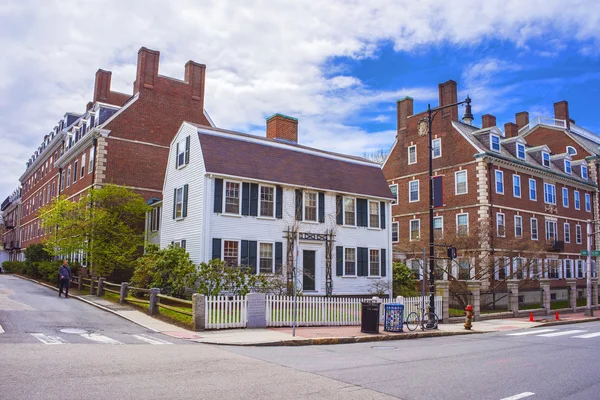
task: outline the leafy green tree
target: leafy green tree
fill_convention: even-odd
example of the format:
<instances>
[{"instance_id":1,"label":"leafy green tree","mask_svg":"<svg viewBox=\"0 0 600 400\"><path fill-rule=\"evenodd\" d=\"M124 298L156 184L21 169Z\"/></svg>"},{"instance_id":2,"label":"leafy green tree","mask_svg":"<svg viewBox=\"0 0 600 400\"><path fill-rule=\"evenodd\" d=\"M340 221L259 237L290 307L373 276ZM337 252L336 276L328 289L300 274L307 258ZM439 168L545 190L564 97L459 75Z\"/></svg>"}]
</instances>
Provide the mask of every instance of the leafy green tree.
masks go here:
<instances>
[{"instance_id":1,"label":"leafy green tree","mask_svg":"<svg viewBox=\"0 0 600 400\"><path fill-rule=\"evenodd\" d=\"M51 256L46 249L43 244L34 244L29 246L25 249L24 254L26 261L30 263L32 262L51 261Z\"/></svg>"},{"instance_id":2,"label":"leafy green tree","mask_svg":"<svg viewBox=\"0 0 600 400\"><path fill-rule=\"evenodd\" d=\"M393 293L394 297L399 296L410 297L418 295L418 291L416 289L416 283L418 282L414 275L413 271L407 266L403 263L399 262L394 262L392 270L393 286Z\"/></svg>"}]
</instances>

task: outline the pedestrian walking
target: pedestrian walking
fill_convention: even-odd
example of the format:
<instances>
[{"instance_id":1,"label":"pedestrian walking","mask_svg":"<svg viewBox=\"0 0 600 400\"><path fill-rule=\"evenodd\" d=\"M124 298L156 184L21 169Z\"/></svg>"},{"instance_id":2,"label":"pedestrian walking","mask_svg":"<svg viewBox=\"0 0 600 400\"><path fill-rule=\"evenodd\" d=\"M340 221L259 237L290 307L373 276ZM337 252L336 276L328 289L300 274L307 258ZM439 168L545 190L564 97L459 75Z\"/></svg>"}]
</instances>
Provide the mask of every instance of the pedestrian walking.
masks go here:
<instances>
[{"instance_id":1,"label":"pedestrian walking","mask_svg":"<svg viewBox=\"0 0 600 400\"><path fill-rule=\"evenodd\" d=\"M65 259L59 269L58 272L60 282L59 285L59 297L61 297L64 287L65 293L65 298L69 298L68 294L71 277L71 270L66 259Z\"/></svg>"}]
</instances>

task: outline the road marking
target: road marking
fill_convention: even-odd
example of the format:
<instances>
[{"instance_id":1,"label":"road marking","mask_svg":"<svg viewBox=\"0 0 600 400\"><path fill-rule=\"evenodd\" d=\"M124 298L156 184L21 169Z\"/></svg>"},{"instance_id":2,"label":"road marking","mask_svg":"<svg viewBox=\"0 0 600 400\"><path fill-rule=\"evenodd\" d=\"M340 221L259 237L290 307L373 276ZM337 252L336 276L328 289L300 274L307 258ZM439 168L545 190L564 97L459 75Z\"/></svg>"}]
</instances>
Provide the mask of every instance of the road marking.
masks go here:
<instances>
[{"instance_id":1,"label":"road marking","mask_svg":"<svg viewBox=\"0 0 600 400\"><path fill-rule=\"evenodd\" d=\"M524 392L522 393L501 399L502 400L516 400L528 397L533 395L536 393L530 392Z\"/></svg>"},{"instance_id":2,"label":"road marking","mask_svg":"<svg viewBox=\"0 0 600 400\"><path fill-rule=\"evenodd\" d=\"M538 330L530 330L522 332L507 334L507 336L517 336L530 335L548 332L552 332L557 330L555 329L540 329Z\"/></svg>"},{"instance_id":3,"label":"road marking","mask_svg":"<svg viewBox=\"0 0 600 400\"><path fill-rule=\"evenodd\" d=\"M44 334L40 333L31 333L31 335L43 343L48 345L63 344L67 343L65 340L60 337L56 336L48 336Z\"/></svg>"},{"instance_id":4,"label":"road marking","mask_svg":"<svg viewBox=\"0 0 600 400\"><path fill-rule=\"evenodd\" d=\"M124 344L121 342L116 340L99 334L94 333L91 333L87 334L81 334L80 336L93 341L106 344Z\"/></svg>"},{"instance_id":5,"label":"road marking","mask_svg":"<svg viewBox=\"0 0 600 400\"><path fill-rule=\"evenodd\" d=\"M4 333L5 332L2 327L2 325L0 325L0 334Z\"/></svg>"},{"instance_id":6,"label":"road marking","mask_svg":"<svg viewBox=\"0 0 600 400\"><path fill-rule=\"evenodd\" d=\"M584 338L582 339L592 338L600 336L600 332L595 332L597 333L592 333L576 336L573 337L575 338Z\"/></svg>"},{"instance_id":7,"label":"road marking","mask_svg":"<svg viewBox=\"0 0 600 400\"><path fill-rule=\"evenodd\" d=\"M172 345L173 343L157 338L153 338L146 335L138 335L132 334L133 337L141 341L154 345Z\"/></svg>"},{"instance_id":8,"label":"road marking","mask_svg":"<svg viewBox=\"0 0 600 400\"><path fill-rule=\"evenodd\" d=\"M571 330L567 331L562 331L551 333L539 335L537 336L541 337L555 337L559 336L570 335L578 333L586 332L586 330Z\"/></svg>"}]
</instances>

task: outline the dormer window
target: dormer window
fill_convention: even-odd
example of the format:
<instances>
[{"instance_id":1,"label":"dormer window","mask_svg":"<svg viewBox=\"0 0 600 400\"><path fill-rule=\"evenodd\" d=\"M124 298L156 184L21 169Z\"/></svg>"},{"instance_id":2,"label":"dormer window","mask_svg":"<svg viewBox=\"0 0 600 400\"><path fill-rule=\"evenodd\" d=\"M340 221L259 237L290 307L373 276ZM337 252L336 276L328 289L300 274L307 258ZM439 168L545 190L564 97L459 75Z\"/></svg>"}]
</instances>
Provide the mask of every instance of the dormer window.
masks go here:
<instances>
[{"instance_id":1,"label":"dormer window","mask_svg":"<svg viewBox=\"0 0 600 400\"><path fill-rule=\"evenodd\" d=\"M499 136L495 135L491 134L493 135L490 135L491 150L496 152L500 152L501 148L500 147L500 140Z\"/></svg>"},{"instance_id":2,"label":"dormer window","mask_svg":"<svg viewBox=\"0 0 600 400\"><path fill-rule=\"evenodd\" d=\"M521 144L522 143L517 143L516 146L516 153L518 158L524 160L525 158L525 145Z\"/></svg>"},{"instance_id":3,"label":"dormer window","mask_svg":"<svg viewBox=\"0 0 600 400\"><path fill-rule=\"evenodd\" d=\"M577 154L577 150L572 146L568 146L567 145L566 150L569 155L575 155Z\"/></svg>"},{"instance_id":4,"label":"dormer window","mask_svg":"<svg viewBox=\"0 0 600 400\"><path fill-rule=\"evenodd\" d=\"M564 162L564 169L565 173L570 174L572 173L571 165L571 161L565 159Z\"/></svg>"},{"instance_id":5,"label":"dormer window","mask_svg":"<svg viewBox=\"0 0 600 400\"><path fill-rule=\"evenodd\" d=\"M581 177L584 179L588 179L588 171L586 166L584 165L582 165L581 168Z\"/></svg>"},{"instance_id":6,"label":"dormer window","mask_svg":"<svg viewBox=\"0 0 600 400\"><path fill-rule=\"evenodd\" d=\"M547 152L542 152L542 165L547 168L550 168L550 154Z\"/></svg>"}]
</instances>

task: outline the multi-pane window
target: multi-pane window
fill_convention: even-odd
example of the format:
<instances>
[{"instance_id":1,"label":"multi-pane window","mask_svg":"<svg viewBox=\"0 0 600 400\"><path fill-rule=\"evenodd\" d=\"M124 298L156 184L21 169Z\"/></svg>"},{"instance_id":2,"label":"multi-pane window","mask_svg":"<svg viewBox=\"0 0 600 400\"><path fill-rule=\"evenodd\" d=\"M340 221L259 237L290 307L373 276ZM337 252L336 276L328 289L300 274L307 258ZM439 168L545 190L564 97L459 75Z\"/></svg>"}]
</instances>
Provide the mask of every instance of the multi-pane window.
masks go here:
<instances>
[{"instance_id":1,"label":"multi-pane window","mask_svg":"<svg viewBox=\"0 0 600 400\"><path fill-rule=\"evenodd\" d=\"M585 193L585 210L588 212L592 211L591 210L591 198L589 193Z\"/></svg>"},{"instance_id":2,"label":"multi-pane window","mask_svg":"<svg viewBox=\"0 0 600 400\"><path fill-rule=\"evenodd\" d=\"M560 267L561 260L557 259L549 259L547 260L548 264L548 277L551 279L559 279L560 277L560 273L561 265Z\"/></svg>"},{"instance_id":3,"label":"multi-pane window","mask_svg":"<svg viewBox=\"0 0 600 400\"><path fill-rule=\"evenodd\" d=\"M187 149L187 140L183 140L182 142L178 143L176 149L177 153L176 158L177 156L176 163L176 167L180 167L186 164L185 161L185 156Z\"/></svg>"},{"instance_id":4,"label":"multi-pane window","mask_svg":"<svg viewBox=\"0 0 600 400\"><path fill-rule=\"evenodd\" d=\"M507 261L506 263L506 258L500 256L497 260L497 266L496 264L497 272L497 278L501 280L506 278L509 274L507 270L508 270Z\"/></svg>"},{"instance_id":5,"label":"multi-pane window","mask_svg":"<svg viewBox=\"0 0 600 400\"><path fill-rule=\"evenodd\" d=\"M550 154L547 152L542 152L542 165L547 168L550 168Z\"/></svg>"},{"instance_id":6,"label":"multi-pane window","mask_svg":"<svg viewBox=\"0 0 600 400\"><path fill-rule=\"evenodd\" d=\"M223 259L226 265L230 267L237 267L239 264L239 242L231 240L223 240Z\"/></svg>"},{"instance_id":7,"label":"multi-pane window","mask_svg":"<svg viewBox=\"0 0 600 400\"><path fill-rule=\"evenodd\" d=\"M393 196L392 205L394 205L398 204L398 185L396 184L394 184L389 186L392 194Z\"/></svg>"},{"instance_id":8,"label":"multi-pane window","mask_svg":"<svg viewBox=\"0 0 600 400\"><path fill-rule=\"evenodd\" d=\"M344 197L344 224L346 225L350 225L354 226L355 224L355 199L351 197Z\"/></svg>"},{"instance_id":9,"label":"multi-pane window","mask_svg":"<svg viewBox=\"0 0 600 400\"><path fill-rule=\"evenodd\" d=\"M468 192L467 179L467 171L457 171L455 174L455 194L458 195L465 194Z\"/></svg>"},{"instance_id":10,"label":"multi-pane window","mask_svg":"<svg viewBox=\"0 0 600 400\"><path fill-rule=\"evenodd\" d=\"M556 240L557 236L557 222L555 221L551 221L547 220L545 221L546 233L546 239L549 240Z\"/></svg>"},{"instance_id":11,"label":"multi-pane window","mask_svg":"<svg viewBox=\"0 0 600 400\"><path fill-rule=\"evenodd\" d=\"M576 243L578 244L582 244L582 230L581 225L577 225L575 226L576 230Z\"/></svg>"},{"instance_id":12,"label":"multi-pane window","mask_svg":"<svg viewBox=\"0 0 600 400\"><path fill-rule=\"evenodd\" d=\"M312 221L317 222L317 202L318 196L316 192L304 192L304 221Z\"/></svg>"},{"instance_id":13,"label":"multi-pane window","mask_svg":"<svg viewBox=\"0 0 600 400\"><path fill-rule=\"evenodd\" d=\"M570 243L570 224L568 223L564 223L564 242L566 243Z\"/></svg>"},{"instance_id":14,"label":"multi-pane window","mask_svg":"<svg viewBox=\"0 0 600 400\"><path fill-rule=\"evenodd\" d=\"M413 272L415 278L420 280L422 277L421 260L416 259L412 259L411 261L410 259L410 267Z\"/></svg>"},{"instance_id":15,"label":"multi-pane window","mask_svg":"<svg viewBox=\"0 0 600 400\"><path fill-rule=\"evenodd\" d=\"M409 202L415 202L419 201L419 180L413 180L409 182Z\"/></svg>"},{"instance_id":16,"label":"multi-pane window","mask_svg":"<svg viewBox=\"0 0 600 400\"><path fill-rule=\"evenodd\" d=\"M524 270L523 263L523 258L515 258L514 261L514 271L516 275L516 279L523 279L523 268Z\"/></svg>"},{"instance_id":17,"label":"multi-pane window","mask_svg":"<svg viewBox=\"0 0 600 400\"><path fill-rule=\"evenodd\" d=\"M436 139L432 140L432 158L437 158L441 157L442 153L441 152L441 138Z\"/></svg>"},{"instance_id":18,"label":"multi-pane window","mask_svg":"<svg viewBox=\"0 0 600 400\"><path fill-rule=\"evenodd\" d=\"M521 143L517 143L516 146L517 153L517 157L520 159L525 159L525 146Z\"/></svg>"},{"instance_id":19,"label":"multi-pane window","mask_svg":"<svg viewBox=\"0 0 600 400\"><path fill-rule=\"evenodd\" d=\"M577 278L582 278L585 276L584 261L579 259L580 260L576 260L577 272Z\"/></svg>"},{"instance_id":20,"label":"multi-pane window","mask_svg":"<svg viewBox=\"0 0 600 400\"><path fill-rule=\"evenodd\" d=\"M586 166L581 166L581 177L584 179L588 179L588 170Z\"/></svg>"},{"instance_id":21,"label":"multi-pane window","mask_svg":"<svg viewBox=\"0 0 600 400\"><path fill-rule=\"evenodd\" d=\"M92 172L94 167L94 161L95 149L93 146L90 150L89 162L88 169L88 174Z\"/></svg>"},{"instance_id":22,"label":"multi-pane window","mask_svg":"<svg viewBox=\"0 0 600 400\"><path fill-rule=\"evenodd\" d=\"M537 195L536 180L534 179L529 179L529 196L530 200L535 201L537 200Z\"/></svg>"},{"instance_id":23,"label":"multi-pane window","mask_svg":"<svg viewBox=\"0 0 600 400\"><path fill-rule=\"evenodd\" d=\"M356 276L356 248L344 248L344 275L349 276Z\"/></svg>"},{"instance_id":24,"label":"multi-pane window","mask_svg":"<svg viewBox=\"0 0 600 400\"><path fill-rule=\"evenodd\" d=\"M397 222L392 222L392 241L393 243L397 243L399 240L399 223Z\"/></svg>"},{"instance_id":25,"label":"multi-pane window","mask_svg":"<svg viewBox=\"0 0 600 400\"><path fill-rule=\"evenodd\" d=\"M434 233L435 237L440 239L443 235L443 217L441 216L437 216L439 217L434 217L433 221Z\"/></svg>"},{"instance_id":26,"label":"multi-pane window","mask_svg":"<svg viewBox=\"0 0 600 400\"><path fill-rule=\"evenodd\" d=\"M570 174L571 174L572 170L571 165L571 161L567 160L564 160L564 169L565 173Z\"/></svg>"},{"instance_id":27,"label":"multi-pane window","mask_svg":"<svg viewBox=\"0 0 600 400\"><path fill-rule=\"evenodd\" d=\"M578 191L574 191L574 203L575 209L580 210L580 192Z\"/></svg>"},{"instance_id":28,"label":"multi-pane window","mask_svg":"<svg viewBox=\"0 0 600 400\"><path fill-rule=\"evenodd\" d=\"M160 227L161 207L156 207L151 210L150 215L150 232L154 232L158 231Z\"/></svg>"},{"instance_id":29,"label":"multi-pane window","mask_svg":"<svg viewBox=\"0 0 600 400\"><path fill-rule=\"evenodd\" d=\"M497 170L495 172L495 181L496 193L499 194L504 194L503 172L504 171Z\"/></svg>"},{"instance_id":30,"label":"multi-pane window","mask_svg":"<svg viewBox=\"0 0 600 400\"><path fill-rule=\"evenodd\" d=\"M514 216L514 232L515 238L522 238L522 230L523 232L522 225L522 216Z\"/></svg>"},{"instance_id":31,"label":"multi-pane window","mask_svg":"<svg viewBox=\"0 0 600 400\"><path fill-rule=\"evenodd\" d=\"M408 147L408 164L413 164L417 162L416 145L413 145Z\"/></svg>"},{"instance_id":32,"label":"multi-pane window","mask_svg":"<svg viewBox=\"0 0 600 400\"><path fill-rule=\"evenodd\" d=\"M67 171L67 179L66 186L69 187L71 183L71 167L69 164Z\"/></svg>"},{"instance_id":33,"label":"multi-pane window","mask_svg":"<svg viewBox=\"0 0 600 400\"><path fill-rule=\"evenodd\" d=\"M240 214L240 182L226 182L225 189L225 213L236 214Z\"/></svg>"},{"instance_id":34,"label":"multi-pane window","mask_svg":"<svg viewBox=\"0 0 600 400\"><path fill-rule=\"evenodd\" d=\"M497 237L505 237L506 233L505 228L505 214L503 213L498 213L497 212L496 217Z\"/></svg>"},{"instance_id":35,"label":"multi-pane window","mask_svg":"<svg viewBox=\"0 0 600 400\"><path fill-rule=\"evenodd\" d=\"M418 240L420 236L420 220L410 220L410 240Z\"/></svg>"},{"instance_id":36,"label":"multi-pane window","mask_svg":"<svg viewBox=\"0 0 600 400\"><path fill-rule=\"evenodd\" d=\"M568 192L568 188L564 187L562 189L562 193L563 207L567 208L569 205Z\"/></svg>"},{"instance_id":37,"label":"multi-pane window","mask_svg":"<svg viewBox=\"0 0 600 400\"><path fill-rule=\"evenodd\" d=\"M555 205L556 203L556 188L554 184L552 184L544 183L544 199L545 203Z\"/></svg>"},{"instance_id":38,"label":"multi-pane window","mask_svg":"<svg viewBox=\"0 0 600 400\"><path fill-rule=\"evenodd\" d=\"M379 220L380 222L379 211L380 207L378 202L370 201L369 204L369 227L372 228L379 228Z\"/></svg>"},{"instance_id":39,"label":"multi-pane window","mask_svg":"<svg viewBox=\"0 0 600 400\"><path fill-rule=\"evenodd\" d=\"M270 274L274 273L273 243L260 243L259 247L260 267L259 272L265 274Z\"/></svg>"},{"instance_id":40,"label":"multi-pane window","mask_svg":"<svg viewBox=\"0 0 600 400\"><path fill-rule=\"evenodd\" d=\"M370 249L369 252L369 276L379 276L380 274L380 250L378 249Z\"/></svg>"},{"instance_id":41,"label":"multi-pane window","mask_svg":"<svg viewBox=\"0 0 600 400\"><path fill-rule=\"evenodd\" d=\"M76 160L74 164L73 175L73 182L74 184L77 180L78 174L78 161Z\"/></svg>"},{"instance_id":42,"label":"multi-pane window","mask_svg":"<svg viewBox=\"0 0 600 400\"><path fill-rule=\"evenodd\" d=\"M85 174L86 156L85 152L82 156L81 163L81 170L80 177L83 178Z\"/></svg>"},{"instance_id":43,"label":"multi-pane window","mask_svg":"<svg viewBox=\"0 0 600 400\"><path fill-rule=\"evenodd\" d=\"M498 152L500 152L500 140L499 136L495 135L490 135L491 141L490 139L491 146L491 150Z\"/></svg>"},{"instance_id":44,"label":"multi-pane window","mask_svg":"<svg viewBox=\"0 0 600 400\"><path fill-rule=\"evenodd\" d=\"M268 186L260 186L260 216L265 217L273 217L274 213L274 187Z\"/></svg>"},{"instance_id":45,"label":"multi-pane window","mask_svg":"<svg viewBox=\"0 0 600 400\"><path fill-rule=\"evenodd\" d=\"M467 212L462 214L457 214L456 218L457 222L457 234L460 235L464 235L468 234L468 216Z\"/></svg>"},{"instance_id":46,"label":"multi-pane window","mask_svg":"<svg viewBox=\"0 0 600 400\"><path fill-rule=\"evenodd\" d=\"M530 221L530 231L531 239L534 240L538 240L538 222L537 218L531 218Z\"/></svg>"},{"instance_id":47,"label":"multi-pane window","mask_svg":"<svg viewBox=\"0 0 600 400\"><path fill-rule=\"evenodd\" d=\"M183 216L183 207L184 193L184 189L185 188L181 187L176 189L175 202L175 218L182 218Z\"/></svg>"},{"instance_id":48,"label":"multi-pane window","mask_svg":"<svg viewBox=\"0 0 600 400\"><path fill-rule=\"evenodd\" d=\"M513 173L513 196L516 197L521 197L521 179L519 175L514 175Z\"/></svg>"}]
</instances>

